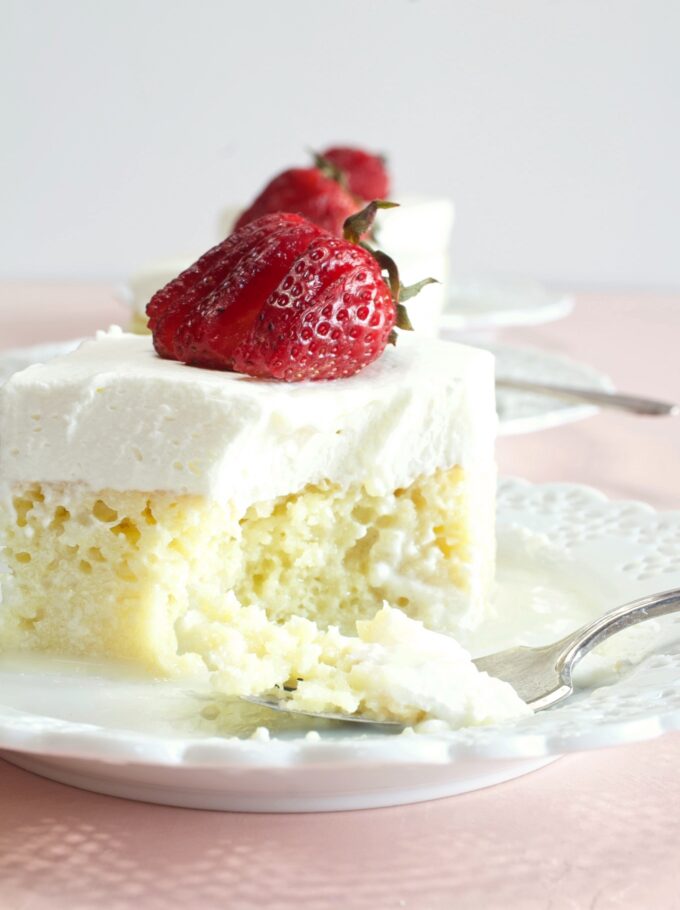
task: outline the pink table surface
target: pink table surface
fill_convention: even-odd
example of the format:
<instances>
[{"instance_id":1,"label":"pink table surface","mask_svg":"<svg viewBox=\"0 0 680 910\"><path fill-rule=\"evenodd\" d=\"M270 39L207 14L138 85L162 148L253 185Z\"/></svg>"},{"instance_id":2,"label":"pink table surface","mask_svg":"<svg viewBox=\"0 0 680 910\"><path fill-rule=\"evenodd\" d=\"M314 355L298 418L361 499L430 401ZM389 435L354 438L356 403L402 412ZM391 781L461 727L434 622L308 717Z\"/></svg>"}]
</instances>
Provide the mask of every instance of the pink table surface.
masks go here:
<instances>
[{"instance_id":1,"label":"pink table surface","mask_svg":"<svg viewBox=\"0 0 680 910\"><path fill-rule=\"evenodd\" d=\"M316 815L246 815L171 809L95 795L43 780L0 761L0 910L171 908L365 908L371 910L386 908L550 908L554 910L680 907L676 882L680 837L680 733L646 743L566 757L551 766L516 781L457 797L402 808ZM588 420L557 429L499 441L500 471L537 481L562 480L592 484L613 497L643 499L662 509L680 508L680 420L646 420L604 412ZM620 388L680 401L680 297L633 294L579 296L575 313L559 323L503 332L503 340L546 347L594 364L610 374ZM0 285L0 349L83 334L126 317L107 286Z\"/></svg>"}]
</instances>

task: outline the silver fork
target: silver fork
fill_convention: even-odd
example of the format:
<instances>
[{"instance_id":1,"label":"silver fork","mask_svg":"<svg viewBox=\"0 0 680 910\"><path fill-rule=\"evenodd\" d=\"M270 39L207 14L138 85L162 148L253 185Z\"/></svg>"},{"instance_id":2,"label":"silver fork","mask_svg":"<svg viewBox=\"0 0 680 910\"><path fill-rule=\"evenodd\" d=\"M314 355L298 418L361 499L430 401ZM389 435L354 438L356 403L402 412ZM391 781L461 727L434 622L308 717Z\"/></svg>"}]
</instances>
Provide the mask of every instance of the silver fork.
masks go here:
<instances>
[{"instance_id":1,"label":"silver fork","mask_svg":"<svg viewBox=\"0 0 680 910\"><path fill-rule=\"evenodd\" d=\"M680 412L680 406L674 403L596 389L556 385L506 377L496 377L496 387L547 395L569 401L589 403L605 408L622 410L645 416L677 416Z\"/></svg>"},{"instance_id":2,"label":"silver fork","mask_svg":"<svg viewBox=\"0 0 680 910\"><path fill-rule=\"evenodd\" d=\"M573 694L573 669L583 657L604 640L628 627L647 620L680 611L680 588L638 599L613 609L554 643L536 648L521 646L475 659L474 662L478 669L511 684L521 698L536 712L552 706ZM289 706L289 693L284 689L275 695L243 697L246 701L279 711L337 721L378 724L389 726L403 726L397 721L379 721L359 715L300 711Z\"/></svg>"}]
</instances>

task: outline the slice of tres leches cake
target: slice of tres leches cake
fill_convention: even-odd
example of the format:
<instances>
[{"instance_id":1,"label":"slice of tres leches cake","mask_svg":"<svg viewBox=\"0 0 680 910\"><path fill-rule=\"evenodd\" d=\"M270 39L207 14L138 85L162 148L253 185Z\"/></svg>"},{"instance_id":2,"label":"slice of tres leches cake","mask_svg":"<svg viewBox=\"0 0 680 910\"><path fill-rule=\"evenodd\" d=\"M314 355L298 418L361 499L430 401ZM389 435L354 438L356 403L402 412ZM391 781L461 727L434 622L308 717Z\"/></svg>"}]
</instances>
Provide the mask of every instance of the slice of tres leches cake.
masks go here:
<instances>
[{"instance_id":1,"label":"slice of tres leches cake","mask_svg":"<svg viewBox=\"0 0 680 910\"><path fill-rule=\"evenodd\" d=\"M238 374L194 368L155 356L150 339L111 329L70 354L14 375L0 391L0 444L2 579L0 648L131 660L155 673L193 672L203 662L191 644L200 617L213 624L223 610L234 614L234 602L273 627L295 617L353 634L356 620L371 621L385 601L434 630L452 634L475 626L482 619L494 564L495 424L492 357L485 352L455 344L405 337L357 375L330 383L278 383ZM242 691L253 691L243 668Z\"/></svg>"}]
</instances>

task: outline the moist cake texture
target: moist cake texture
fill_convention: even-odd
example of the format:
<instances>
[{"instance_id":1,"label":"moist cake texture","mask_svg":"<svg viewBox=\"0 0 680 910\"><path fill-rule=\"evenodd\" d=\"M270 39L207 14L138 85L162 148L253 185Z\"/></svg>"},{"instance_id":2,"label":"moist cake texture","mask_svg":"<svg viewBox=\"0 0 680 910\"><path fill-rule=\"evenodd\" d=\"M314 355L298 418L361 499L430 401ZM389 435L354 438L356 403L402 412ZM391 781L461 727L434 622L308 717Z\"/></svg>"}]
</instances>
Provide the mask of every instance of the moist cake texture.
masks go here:
<instances>
[{"instance_id":1,"label":"moist cake texture","mask_svg":"<svg viewBox=\"0 0 680 910\"><path fill-rule=\"evenodd\" d=\"M532 713L509 684L478 670L471 658L454 638L429 630L397 608L385 605L369 620L357 620L355 635L345 636L335 627L324 630L311 621L295 615L279 624L269 622L261 608L240 606L235 598L226 598L212 615L187 613L179 623L182 645L200 653L211 672L212 688L224 695L260 694L277 686L289 689L290 706L296 711L356 714L383 721L394 720L436 733L443 728L503 722Z\"/></svg>"}]
</instances>

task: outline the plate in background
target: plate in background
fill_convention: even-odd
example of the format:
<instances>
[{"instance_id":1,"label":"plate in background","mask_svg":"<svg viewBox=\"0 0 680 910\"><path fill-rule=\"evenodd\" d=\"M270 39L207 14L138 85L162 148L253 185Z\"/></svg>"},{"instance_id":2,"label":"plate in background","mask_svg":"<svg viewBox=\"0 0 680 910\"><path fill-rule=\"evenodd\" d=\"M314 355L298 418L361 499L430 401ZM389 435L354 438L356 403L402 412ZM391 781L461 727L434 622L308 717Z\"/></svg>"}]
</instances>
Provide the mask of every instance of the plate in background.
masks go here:
<instances>
[{"instance_id":1,"label":"plate in background","mask_svg":"<svg viewBox=\"0 0 680 910\"><path fill-rule=\"evenodd\" d=\"M450 281L444 309L440 318L441 329L447 331L472 331L511 326L534 325L558 320L568 315L573 309L573 299L564 293L551 291L539 282L527 278L495 276L461 276Z\"/></svg>"},{"instance_id":2,"label":"plate in background","mask_svg":"<svg viewBox=\"0 0 680 910\"><path fill-rule=\"evenodd\" d=\"M593 367L559 354L539 348L521 347L485 341L475 341L476 346L492 351L496 358L496 374L499 378L518 379L550 384L594 389L600 391L615 391L614 384L605 374ZM597 406L566 401L543 394L527 392L499 387L496 391L500 435L511 435L531 432L573 422L596 414L600 410Z\"/></svg>"}]
</instances>

